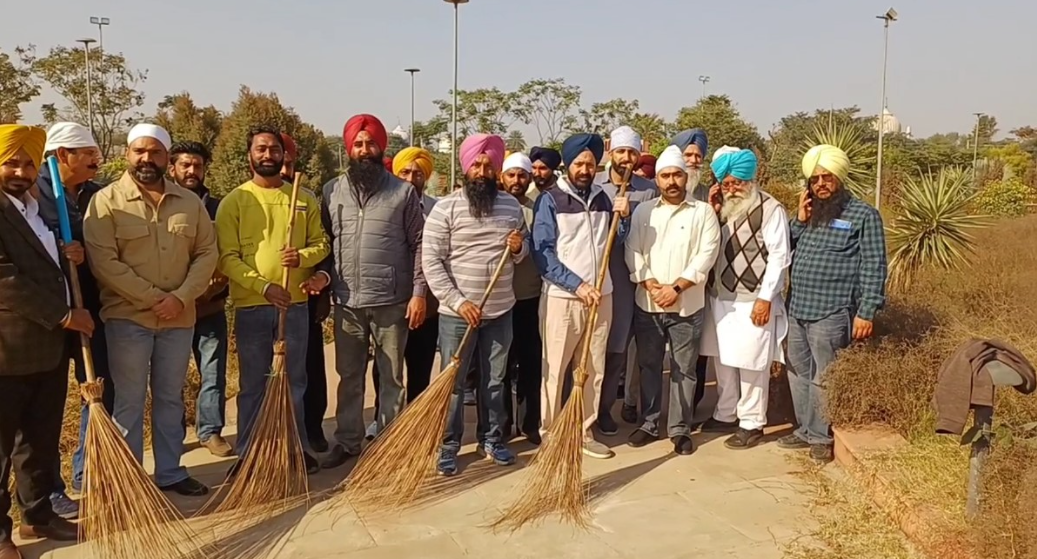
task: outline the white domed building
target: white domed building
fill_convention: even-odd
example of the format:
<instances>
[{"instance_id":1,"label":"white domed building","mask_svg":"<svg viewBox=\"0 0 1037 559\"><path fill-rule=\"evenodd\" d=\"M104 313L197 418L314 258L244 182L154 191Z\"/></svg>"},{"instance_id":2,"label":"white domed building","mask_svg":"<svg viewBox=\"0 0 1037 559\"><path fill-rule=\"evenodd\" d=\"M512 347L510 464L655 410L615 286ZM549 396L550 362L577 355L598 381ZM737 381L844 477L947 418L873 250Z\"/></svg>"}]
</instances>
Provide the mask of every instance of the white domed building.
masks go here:
<instances>
[{"instance_id":1,"label":"white domed building","mask_svg":"<svg viewBox=\"0 0 1037 559\"><path fill-rule=\"evenodd\" d=\"M904 134L910 138L911 132L910 126L904 127L896 116L887 107L883 107L881 119L877 118L872 125L874 130L881 131L883 135L896 134Z\"/></svg>"}]
</instances>

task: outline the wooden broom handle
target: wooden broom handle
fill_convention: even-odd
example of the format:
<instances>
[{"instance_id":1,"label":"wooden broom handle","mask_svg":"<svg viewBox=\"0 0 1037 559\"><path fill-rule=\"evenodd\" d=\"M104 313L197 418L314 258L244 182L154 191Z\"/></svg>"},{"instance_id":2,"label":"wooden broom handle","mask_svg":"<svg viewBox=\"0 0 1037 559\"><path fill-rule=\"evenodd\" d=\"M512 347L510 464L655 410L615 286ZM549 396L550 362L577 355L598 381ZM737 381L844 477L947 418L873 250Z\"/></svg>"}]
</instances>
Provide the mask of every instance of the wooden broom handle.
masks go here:
<instances>
[{"instance_id":1,"label":"wooden broom handle","mask_svg":"<svg viewBox=\"0 0 1037 559\"><path fill-rule=\"evenodd\" d=\"M290 205L289 221L287 231L286 247L291 247L294 228L297 213L296 208L302 174L297 171L294 176ZM279 312L278 325L278 340L282 342L285 338L287 311L286 309ZM281 287L287 291L289 290L290 268L284 266L281 283Z\"/></svg>"},{"instance_id":2,"label":"wooden broom handle","mask_svg":"<svg viewBox=\"0 0 1037 559\"><path fill-rule=\"evenodd\" d=\"M511 251L509 247L505 246L494 273L478 305L479 310L481 311L491 295L496 283L499 279L511 255ZM469 324L451 360L456 364L460 362L460 355L468 340L475 328Z\"/></svg>"},{"instance_id":3,"label":"wooden broom handle","mask_svg":"<svg viewBox=\"0 0 1037 559\"><path fill-rule=\"evenodd\" d=\"M95 383L97 379L92 356L92 351L89 337L83 333L79 333L80 343L83 355L85 374L88 383ZM78 266L68 260L69 268L69 280L70 282L74 309L83 309L84 307L82 291L78 275ZM103 323L99 327L104 328Z\"/></svg>"},{"instance_id":4,"label":"wooden broom handle","mask_svg":"<svg viewBox=\"0 0 1037 559\"><path fill-rule=\"evenodd\" d=\"M600 292L603 286L609 270L609 264L612 248L616 239L621 217L616 211L613 215L606 243L600 270L596 280L595 288ZM586 381L586 368L588 363L591 346L591 340L598 313L599 304L595 303L591 305L588 315L588 322L585 330L583 347L578 369L583 375L582 379L574 379L580 386ZM630 182L634 166L630 165L624 169L617 197L625 196Z\"/></svg>"}]
</instances>

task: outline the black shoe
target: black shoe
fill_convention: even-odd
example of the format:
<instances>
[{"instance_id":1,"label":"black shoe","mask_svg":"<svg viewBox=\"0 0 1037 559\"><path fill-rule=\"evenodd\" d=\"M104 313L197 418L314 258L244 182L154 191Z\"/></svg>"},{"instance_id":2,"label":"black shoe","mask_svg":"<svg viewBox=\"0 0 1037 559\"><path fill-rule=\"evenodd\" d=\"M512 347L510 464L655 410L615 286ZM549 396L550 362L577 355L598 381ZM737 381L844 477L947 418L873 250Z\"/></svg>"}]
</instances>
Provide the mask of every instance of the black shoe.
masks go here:
<instances>
[{"instance_id":1,"label":"black shoe","mask_svg":"<svg viewBox=\"0 0 1037 559\"><path fill-rule=\"evenodd\" d=\"M834 461L834 452L833 445L823 444L810 445L810 457L821 465Z\"/></svg>"},{"instance_id":2,"label":"black shoe","mask_svg":"<svg viewBox=\"0 0 1037 559\"><path fill-rule=\"evenodd\" d=\"M320 464L315 457L307 453L304 453L304 461L306 469L307 474L312 475L316 474L320 472L321 468Z\"/></svg>"},{"instance_id":3,"label":"black shoe","mask_svg":"<svg viewBox=\"0 0 1037 559\"><path fill-rule=\"evenodd\" d=\"M649 433L642 429L636 429L629 437L628 442L629 446L636 448L642 447L658 439L658 437Z\"/></svg>"},{"instance_id":4,"label":"black shoe","mask_svg":"<svg viewBox=\"0 0 1037 559\"><path fill-rule=\"evenodd\" d=\"M725 422L717 420L711 417L701 425L701 432L720 433L732 433L738 430L738 421Z\"/></svg>"},{"instance_id":5,"label":"black shoe","mask_svg":"<svg viewBox=\"0 0 1037 559\"><path fill-rule=\"evenodd\" d=\"M632 424L636 424L638 421L638 415L636 407L632 406L628 406L624 404L621 411L621 418L627 423Z\"/></svg>"},{"instance_id":6,"label":"black shoe","mask_svg":"<svg viewBox=\"0 0 1037 559\"><path fill-rule=\"evenodd\" d=\"M321 453L327 452L329 449L329 445L326 439L322 437L314 439L309 439L310 446L314 452Z\"/></svg>"},{"instance_id":7,"label":"black shoe","mask_svg":"<svg viewBox=\"0 0 1037 559\"><path fill-rule=\"evenodd\" d=\"M327 456L320 462L320 467L324 469L332 469L340 467L350 459L359 454L360 453L351 453L345 449L345 447L341 445L337 445L332 448Z\"/></svg>"},{"instance_id":8,"label":"black shoe","mask_svg":"<svg viewBox=\"0 0 1037 559\"><path fill-rule=\"evenodd\" d=\"M44 538L56 541L76 541L78 538L78 526L70 521L58 517L54 517L48 524L37 525L23 524L19 526L19 535L24 539L37 539Z\"/></svg>"},{"instance_id":9,"label":"black shoe","mask_svg":"<svg viewBox=\"0 0 1037 559\"><path fill-rule=\"evenodd\" d=\"M748 429L739 429L736 433L723 442L726 448L738 450L751 448L755 446L762 440L763 434L762 429L746 430Z\"/></svg>"},{"instance_id":10,"label":"black shoe","mask_svg":"<svg viewBox=\"0 0 1037 559\"><path fill-rule=\"evenodd\" d=\"M618 432L618 426L611 416L610 414L599 414L597 420L598 429L603 435L610 436L616 435Z\"/></svg>"},{"instance_id":11,"label":"black shoe","mask_svg":"<svg viewBox=\"0 0 1037 559\"><path fill-rule=\"evenodd\" d=\"M175 484L159 487L160 490L167 492L171 491L183 496L196 497L207 495L210 492L208 487L194 479L189 477Z\"/></svg>"},{"instance_id":12,"label":"black shoe","mask_svg":"<svg viewBox=\"0 0 1037 559\"><path fill-rule=\"evenodd\" d=\"M682 435L671 439L674 444L674 452L679 455L685 456L690 455L694 452L695 448L693 441L691 437Z\"/></svg>"},{"instance_id":13,"label":"black shoe","mask_svg":"<svg viewBox=\"0 0 1037 559\"><path fill-rule=\"evenodd\" d=\"M810 448L809 444L794 434L790 434L780 438L777 441L777 446L782 449L789 450L804 450Z\"/></svg>"},{"instance_id":14,"label":"black shoe","mask_svg":"<svg viewBox=\"0 0 1037 559\"><path fill-rule=\"evenodd\" d=\"M531 430L533 431L523 433L528 442L536 446L540 446L542 443L542 438L538 430Z\"/></svg>"}]
</instances>

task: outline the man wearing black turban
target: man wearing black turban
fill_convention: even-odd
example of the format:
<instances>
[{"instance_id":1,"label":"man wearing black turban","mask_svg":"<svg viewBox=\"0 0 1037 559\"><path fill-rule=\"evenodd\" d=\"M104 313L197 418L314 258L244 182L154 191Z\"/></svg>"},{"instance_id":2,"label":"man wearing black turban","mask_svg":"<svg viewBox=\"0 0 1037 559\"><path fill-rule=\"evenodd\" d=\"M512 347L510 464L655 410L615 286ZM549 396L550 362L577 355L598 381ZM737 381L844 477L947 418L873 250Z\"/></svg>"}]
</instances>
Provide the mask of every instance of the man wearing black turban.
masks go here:
<instances>
[{"instance_id":1,"label":"man wearing black turban","mask_svg":"<svg viewBox=\"0 0 1037 559\"><path fill-rule=\"evenodd\" d=\"M556 172L561 164L562 159L560 153L554 149L543 147L533 147L530 152L530 159L532 163L532 179L537 190L534 196L528 196L532 199L535 199L539 193L547 191L555 187L558 178Z\"/></svg>"},{"instance_id":2,"label":"man wearing black turban","mask_svg":"<svg viewBox=\"0 0 1037 559\"><path fill-rule=\"evenodd\" d=\"M541 298L541 330L552 334L543 338L542 433L549 429L561 411L564 380L585 330L590 330L590 357L587 370L588 380L581 389L585 390L583 454L600 459L612 457L611 451L593 438L591 428L596 421L604 370L605 352L612 312L612 282L607 276L600 292L594 285L603 259L613 211L622 217L616 242L622 244L629 226L629 202L625 196L612 201L595 179L598 163L604 155L604 141L599 135L577 134L563 143L561 156L566 166L566 176L559 178L556 187L542 193L535 203L532 235L534 261L546 284L546 295ZM598 315L595 324L588 324L586 306L598 304Z\"/></svg>"}]
</instances>

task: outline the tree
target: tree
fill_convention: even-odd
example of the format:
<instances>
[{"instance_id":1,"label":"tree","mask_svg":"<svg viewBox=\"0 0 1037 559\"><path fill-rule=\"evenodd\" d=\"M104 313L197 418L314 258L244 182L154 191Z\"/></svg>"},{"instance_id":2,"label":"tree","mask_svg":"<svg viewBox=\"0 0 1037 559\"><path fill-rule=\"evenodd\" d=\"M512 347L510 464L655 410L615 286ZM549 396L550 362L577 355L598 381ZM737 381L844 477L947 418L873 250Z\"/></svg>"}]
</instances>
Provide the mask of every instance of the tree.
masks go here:
<instances>
[{"instance_id":1,"label":"tree","mask_svg":"<svg viewBox=\"0 0 1037 559\"><path fill-rule=\"evenodd\" d=\"M461 138L478 132L503 135L518 118L516 114L516 107L519 99L517 92L504 92L495 87L490 89L483 88L471 91L458 90L458 134ZM439 111L437 119L443 121L448 128L452 120L452 97L445 100L440 99L433 101Z\"/></svg>"},{"instance_id":2,"label":"tree","mask_svg":"<svg viewBox=\"0 0 1037 559\"><path fill-rule=\"evenodd\" d=\"M994 137L998 131L996 117L984 114L979 117L976 126L974 126L972 131L974 135L977 132L976 128L978 127L978 142L981 147L992 142Z\"/></svg>"},{"instance_id":3,"label":"tree","mask_svg":"<svg viewBox=\"0 0 1037 559\"><path fill-rule=\"evenodd\" d=\"M761 153L765 152L766 146L756 127L742 118L730 99L725 95L711 95L700 99L694 106L681 108L674 123L677 130L683 130L697 127L703 129L707 134L711 152L717 148L727 145L744 149L754 149Z\"/></svg>"},{"instance_id":4,"label":"tree","mask_svg":"<svg viewBox=\"0 0 1037 559\"><path fill-rule=\"evenodd\" d=\"M859 107L854 106L837 109L817 109L812 114L805 112L797 112L783 117L769 133L768 160L767 165L770 179L784 185L797 185L803 180L801 169L801 160L804 153L803 145L811 137L818 124L844 126L856 121L865 121L859 115ZM709 143L713 143L712 137Z\"/></svg>"},{"instance_id":5,"label":"tree","mask_svg":"<svg viewBox=\"0 0 1037 559\"><path fill-rule=\"evenodd\" d=\"M222 126L223 116L218 109L211 105L202 109L196 106L189 93L185 91L175 95L167 95L158 105L158 110L154 118L154 122L168 131L175 142L186 141L196 141L206 146L211 152L214 148Z\"/></svg>"},{"instance_id":6,"label":"tree","mask_svg":"<svg viewBox=\"0 0 1037 559\"><path fill-rule=\"evenodd\" d=\"M619 97L605 102L594 103L589 110L580 110L580 117L583 122L583 131L605 135L624 124L629 124L632 120L639 107L639 102L635 100L626 100Z\"/></svg>"},{"instance_id":7,"label":"tree","mask_svg":"<svg viewBox=\"0 0 1037 559\"><path fill-rule=\"evenodd\" d=\"M572 129L577 124L577 114L581 98L581 90L579 86L566 84L563 78L549 79L536 79L530 80L519 87L514 110L517 117L525 123L534 125L538 133L540 144L557 141L562 134Z\"/></svg>"},{"instance_id":8,"label":"tree","mask_svg":"<svg viewBox=\"0 0 1037 559\"><path fill-rule=\"evenodd\" d=\"M147 72L130 69L124 56L92 50L90 56L91 78L90 91L93 102L93 109L95 138L105 160L109 157L117 143L124 141L123 135L127 126L144 117L137 110L143 105L145 97L140 88L147 79ZM60 120L73 121L89 125L89 111L86 63L83 49L60 46L51 49L48 56L34 60L32 67L34 74L45 82L69 104L59 108L56 104L43 104L42 109L45 122L52 123Z\"/></svg>"},{"instance_id":9,"label":"tree","mask_svg":"<svg viewBox=\"0 0 1037 559\"><path fill-rule=\"evenodd\" d=\"M433 151L438 149L438 139L448 131L449 120L444 120L440 115L427 121L415 121L413 128L416 146L417 145Z\"/></svg>"},{"instance_id":10,"label":"tree","mask_svg":"<svg viewBox=\"0 0 1037 559\"><path fill-rule=\"evenodd\" d=\"M1016 138L1020 144L1023 150L1031 154L1031 157L1037 158L1037 128L1030 126L1025 126L1012 130L1011 132Z\"/></svg>"},{"instance_id":11,"label":"tree","mask_svg":"<svg viewBox=\"0 0 1037 559\"><path fill-rule=\"evenodd\" d=\"M303 186L317 193L322 185L336 175L337 157L322 133L310 124L304 123L293 109L282 105L276 94L254 92L244 85L230 112L225 115L213 155L213 162L209 170L209 187L222 196L251 178L247 150L247 136L250 128L261 124L274 126L292 136L296 143L299 151L295 170L304 173Z\"/></svg>"},{"instance_id":12,"label":"tree","mask_svg":"<svg viewBox=\"0 0 1037 559\"><path fill-rule=\"evenodd\" d=\"M14 51L14 59L7 53L0 51L0 123L14 123L20 121L22 116L20 106L29 102L40 94L40 88L33 78L31 67L35 59L35 53L34 46L16 47Z\"/></svg>"},{"instance_id":13,"label":"tree","mask_svg":"<svg viewBox=\"0 0 1037 559\"><path fill-rule=\"evenodd\" d=\"M514 152L521 152L526 150L527 145L523 135L519 130L512 130L508 135L506 139L506 145L508 150Z\"/></svg>"},{"instance_id":14,"label":"tree","mask_svg":"<svg viewBox=\"0 0 1037 559\"><path fill-rule=\"evenodd\" d=\"M630 118L628 125L638 133L651 151L657 146L661 145L665 147L669 138L669 126L667 122L657 114L648 114L638 112Z\"/></svg>"},{"instance_id":15,"label":"tree","mask_svg":"<svg viewBox=\"0 0 1037 559\"><path fill-rule=\"evenodd\" d=\"M393 134L389 134L387 145L384 156L391 158L404 149L409 146L409 142L402 138Z\"/></svg>"}]
</instances>

